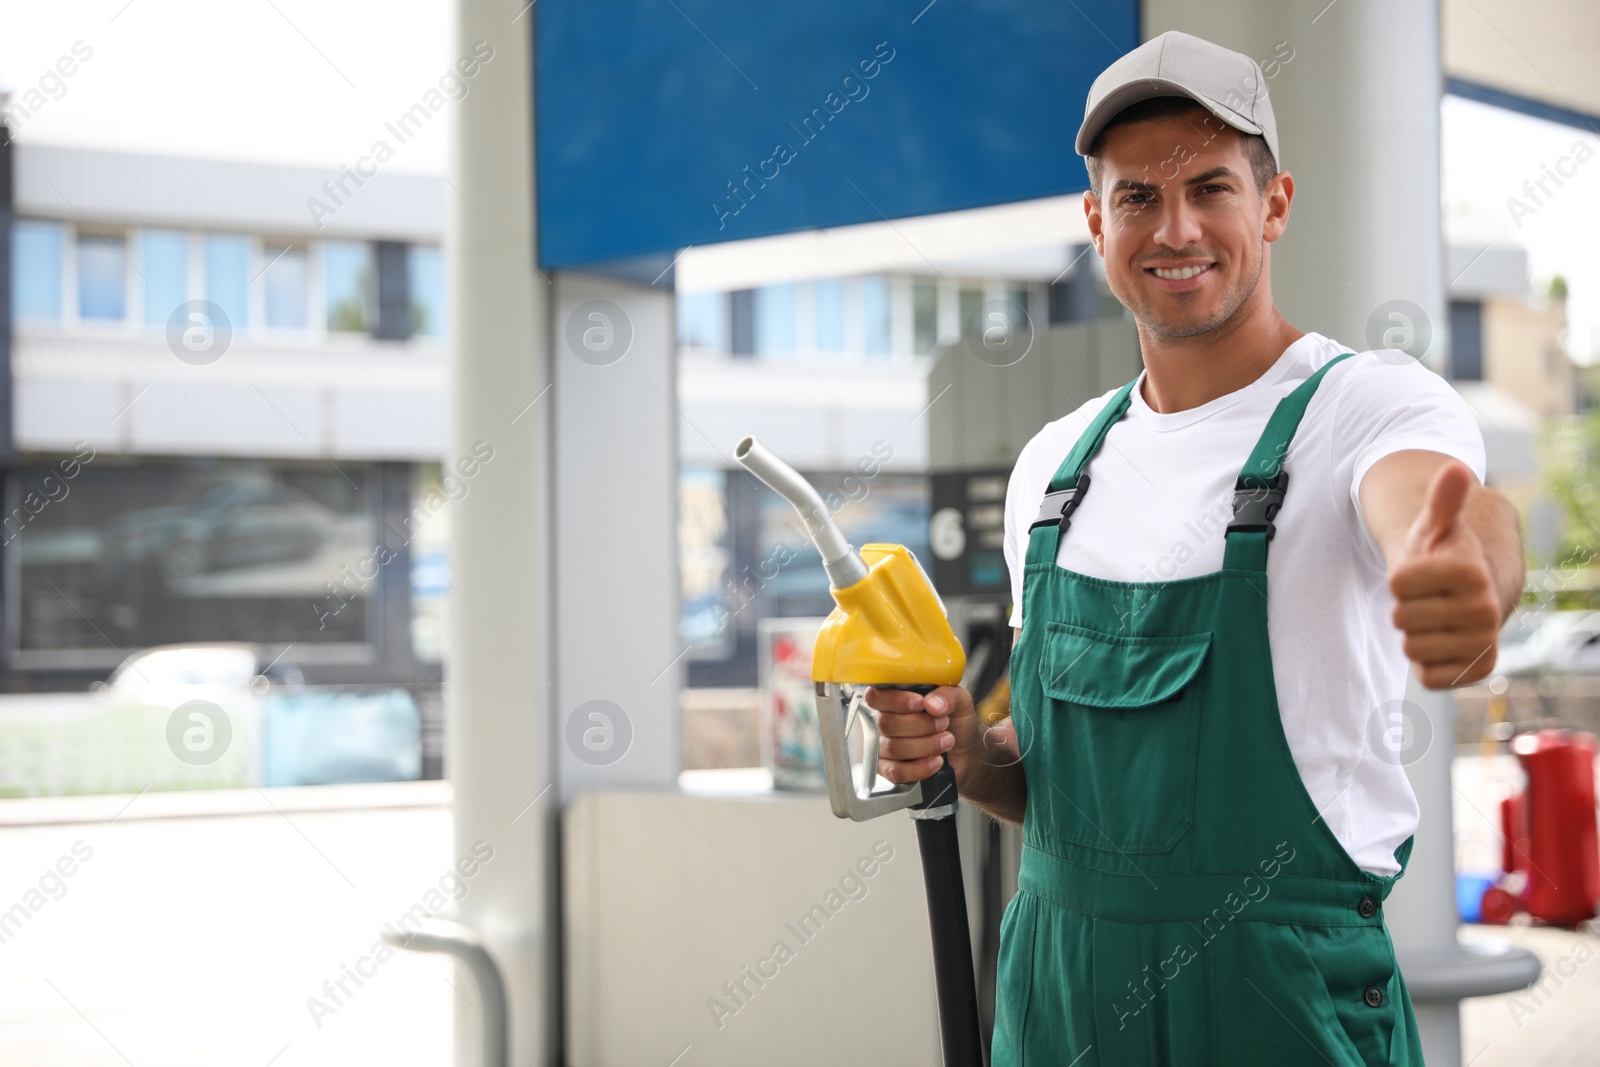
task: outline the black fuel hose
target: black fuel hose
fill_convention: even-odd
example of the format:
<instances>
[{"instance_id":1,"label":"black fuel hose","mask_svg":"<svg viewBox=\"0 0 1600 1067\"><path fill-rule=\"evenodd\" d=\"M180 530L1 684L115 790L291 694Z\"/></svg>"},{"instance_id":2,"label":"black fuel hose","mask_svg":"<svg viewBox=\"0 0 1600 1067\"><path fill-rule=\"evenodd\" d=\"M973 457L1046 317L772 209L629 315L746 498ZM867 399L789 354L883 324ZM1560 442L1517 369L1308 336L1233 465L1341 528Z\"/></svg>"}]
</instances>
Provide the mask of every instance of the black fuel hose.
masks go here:
<instances>
[{"instance_id":1,"label":"black fuel hose","mask_svg":"<svg viewBox=\"0 0 1600 1067\"><path fill-rule=\"evenodd\" d=\"M947 758L937 773L923 782L923 801L912 808L924 876L932 943L939 1025L945 1067L984 1067L973 957L955 817L957 793L954 773Z\"/></svg>"}]
</instances>

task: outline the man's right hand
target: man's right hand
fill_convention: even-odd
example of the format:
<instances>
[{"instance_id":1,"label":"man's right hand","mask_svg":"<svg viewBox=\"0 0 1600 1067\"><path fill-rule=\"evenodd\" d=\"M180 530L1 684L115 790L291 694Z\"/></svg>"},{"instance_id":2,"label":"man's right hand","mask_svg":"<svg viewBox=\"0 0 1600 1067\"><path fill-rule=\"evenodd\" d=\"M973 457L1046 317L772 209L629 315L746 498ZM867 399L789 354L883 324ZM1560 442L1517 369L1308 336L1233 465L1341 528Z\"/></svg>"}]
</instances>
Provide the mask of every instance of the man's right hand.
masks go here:
<instances>
[{"instance_id":1,"label":"man's right hand","mask_svg":"<svg viewBox=\"0 0 1600 1067\"><path fill-rule=\"evenodd\" d=\"M942 755L948 755L961 795L999 820L1020 825L1025 817L1027 786L1009 717L986 731L976 713L969 692L962 687L941 687L925 696L905 690L868 688L864 702L875 711L880 735L878 773L895 784L923 781L939 771Z\"/></svg>"},{"instance_id":2,"label":"man's right hand","mask_svg":"<svg viewBox=\"0 0 1600 1067\"><path fill-rule=\"evenodd\" d=\"M940 687L925 696L911 691L872 687L867 690L864 702L876 712L880 738L878 773L892 783L911 783L929 778L941 768L941 756L948 754L960 789L967 784L974 761L982 762L982 728L967 689L955 686Z\"/></svg>"}]
</instances>

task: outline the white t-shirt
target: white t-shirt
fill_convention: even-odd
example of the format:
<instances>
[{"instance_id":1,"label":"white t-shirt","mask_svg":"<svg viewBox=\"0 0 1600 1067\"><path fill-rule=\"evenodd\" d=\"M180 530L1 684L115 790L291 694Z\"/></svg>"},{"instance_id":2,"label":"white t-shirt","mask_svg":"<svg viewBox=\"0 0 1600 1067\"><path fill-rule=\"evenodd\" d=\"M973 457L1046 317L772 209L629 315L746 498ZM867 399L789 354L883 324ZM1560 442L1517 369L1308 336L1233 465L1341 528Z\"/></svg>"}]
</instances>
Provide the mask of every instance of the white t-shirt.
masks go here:
<instances>
[{"instance_id":1,"label":"white t-shirt","mask_svg":"<svg viewBox=\"0 0 1600 1067\"><path fill-rule=\"evenodd\" d=\"M1399 870L1392 853L1417 827L1419 809L1400 760L1382 744L1382 723L1404 695L1409 664L1392 621L1386 564L1362 517L1358 494L1362 478L1377 460L1400 450L1423 449L1456 457L1485 478L1485 444L1467 405L1443 379L1398 351L1359 353L1328 372L1311 400L1285 459L1291 480L1268 552L1269 636L1279 708L1287 740L1306 788L1334 834L1361 868L1384 876ZM1194 409L1164 414L1153 411L1142 397L1143 374L1124 417L1114 424L1089 467L1091 486L1061 543L1057 564L1084 574L1119 581L1162 581L1220 570L1236 478L1278 401L1347 347L1310 332L1293 343L1256 382ZM1022 626L1022 585L1028 533L1051 477L1113 390L1046 426L1023 449L1011 476L1006 504L1004 549L1013 584L1012 626Z\"/></svg>"}]
</instances>

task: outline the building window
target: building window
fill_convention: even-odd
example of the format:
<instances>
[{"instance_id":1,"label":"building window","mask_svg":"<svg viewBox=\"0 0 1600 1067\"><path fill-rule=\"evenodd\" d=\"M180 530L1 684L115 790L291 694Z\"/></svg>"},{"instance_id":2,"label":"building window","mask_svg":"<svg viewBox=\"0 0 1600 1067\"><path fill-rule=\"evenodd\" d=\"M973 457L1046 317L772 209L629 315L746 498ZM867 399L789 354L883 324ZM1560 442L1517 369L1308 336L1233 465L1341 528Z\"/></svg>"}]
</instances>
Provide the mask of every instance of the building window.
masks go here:
<instances>
[{"instance_id":1,"label":"building window","mask_svg":"<svg viewBox=\"0 0 1600 1067\"><path fill-rule=\"evenodd\" d=\"M441 662L445 653L445 616L450 589L449 566L450 513L443 505L430 513L422 502L449 500L442 480L446 473L437 462L412 464L411 500L419 503L404 521L409 534L412 619L411 631L413 655L426 662ZM420 519L413 530L412 519Z\"/></svg>"},{"instance_id":2,"label":"building window","mask_svg":"<svg viewBox=\"0 0 1600 1067\"><path fill-rule=\"evenodd\" d=\"M411 315L411 332L415 335L442 339L446 330L446 301L443 258L441 249L436 246L412 245L407 249Z\"/></svg>"},{"instance_id":3,"label":"building window","mask_svg":"<svg viewBox=\"0 0 1600 1067\"><path fill-rule=\"evenodd\" d=\"M1483 352L1482 303L1478 301L1450 301L1448 308L1450 333L1449 378L1458 381L1477 381L1483 378ZM1385 335L1384 342L1392 348L1404 343L1409 343L1409 338L1401 338L1397 330L1394 337Z\"/></svg>"},{"instance_id":4,"label":"building window","mask_svg":"<svg viewBox=\"0 0 1600 1067\"><path fill-rule=\"evenodd\" d=\"M1027 334L1031 327L1030 290L1024 286L1008 286L1005 290L1003 311L1004 327L1008 335L1014 334L1023 335ZM985 327L1002 324L994 321L991 316L991 321Z\"/></svg>"},{"instance_id":5,"label":"building window","mask_svg":"<svg viewBox=\"0 0 1600 1067\"><path fill-rule=\"evenodd\" d=\"M694 648L690 658L724 658L731 654L735 644L730 615L740 607L727 596L727 576L732 560L729 514L728 471L706 468L680 468L678 486L678 548L680 567L680 624L683 643Z\"/></svg>"},{"instance_id":6,"label":"building window","mask_svg":"<svg viewBox=\"0 0 1600 1067\"><path fill-rule=\"evenodd\" d=\"M4 602L18 626L10 636L13 653L74 651L91 663L122 658L116 648L173 642L367 643L367 609L387 583L359 577L354 546L376 544L382 481L364 464L341 461L338 466L208 458L179 464L153 460L117 467L85 462L66 492L57 489L49 506L31 517L23 539L69 548L13 558ZM23 500L44 496L69 467L64 459L57 464L21 467L6 479L6 515L20 514ZM66 596L78 610L63 609Z\"/></svg>"},{"instance_id":7,"label":"building window","mask_svg":"<svg viewBox=\"0 0 1600 1067\"><path fill-rule=\"evenodd\" d=\"M845 289L842 279L823 279L814 283L815 331L815 348L822 352L841 352L844 348Z\"/></svg>"},{"instance_id":8,"label":"building window","mask_svg":"<svg viewBox=\"0 0 1600 1067\"><path fill-rule=\"evenodd\" d=\"M126 287L124 238L80 234L77 240L78 312L81 320L122 321L126 314Z\"/></svg>"},{"instance_id":9,"label":"building window","mask_svg":"<svg viewBox=\"0 0 1600 1067\"><path fill-rule=\"evenodd\" d=\"M262 254L266 265L260 277L263 284L263 309L265 325L269 328L303 330L308 326L308 257L306 249L279 243L264 245Z\"/></svg>"},{"instance_id":10,"label":"building window","mask_svg":"<svg viewBox=\"0 0 1600 1067\"><path fill-rule=\"evenodd\" d=\"M369 244L355 242L325 242L322 247L323 279L327 329L331 332L366 332L370 327L373 286L372 254Z\"/></svg>"},{"instance_id":11,"label":"building window","mask_svg":"<svg viewBox=\"0 0 1600 1067\"><path fill-rule=\"evenodd\" d=\"M172 313L188 299L188 237L182 231L146 230L140 234L140 272L143 277L143 321L147 326L157 329L165 328Z\"/></svg>"},{"instance_id":12,"label":"building window","mask_svg":"<svg viewBox=\"0 0 1600 1067\"><path fill-rule=\"evenodd\" d=\"M984 294L982 289L962 288L959 292L959 311L962 336L980 336L985 326L980 320Z\"/></svg>"},{"instance_id":13,"label":"building window","mask_svg":"<svg viewBox=\"0 0 1600 1067\"><path fill-rule=\"evenodd\" d=\"M1006 289L1006 298L1014 307L1026 321L1031 321L1030 290L1024 286L1011 286ZM1022 326L1020 320L1015 326Z\"/></svg>"},{"instance_id":14,"label":"building window","mask_svg":"<svg viewBox=\"0 0 1600 1067\"><path fill-rule=\"evenodd\" d=\"M916 281L912 287L913 337L913 353L917 355L928 355L932 353L937 342L938 332L938 289L932 282Z\"/></svg>"},{"instance_id":15,"label":"building window","mask_svg":"<svg viewBox=\"0 0 1600 1067\"><path fill-rule=\"evenodd\" d=\"M734 358L751 357L755 351L754 290L745 289L733 291L728 294L730 339L730 353Z\"/></svg>"},{"instance_id":16,"label":"building window","mask_svg":"<svg viewBox=\"0 0 1600 1067\"><path fill-rule=\"evenodd\" d=\"M687 293L678 295L676 301L677 337L679 346L723 352L729 350L728 334L729 314L723 293Z\"/></svg>"},{"instance_id":17,"label":"building window","mask_svg":"<svg viewBox=\"0 0 1600 1067\"><path fill-rule=\"evenodd\" d=\"M13 314L18 321L58 321L61 315L61 292L63 229L59 223L27 220L14 222L12 234L12 300Z\"/></svg>"},{"instance_id":18,"label":"building window","mask_svg":"<svg viewBox=\"0 0 1600 1067\"><path fill-rule=\"evenodd\" d=\"M204 262L205 298L218 306L227 317L234 331L242 329L248 322L248 297L250 250L250 239L242 235L208 234L204 240Z\"/></svg>"},{"instance_id":19,"label":"building window","mask_svg":"<svg viewBox=\"0 0 1600 1067\"><path fill-rule=\"evenodd\" d=\"M891 350L890 282L886 276L876 275L861 279L863 332L863 349L870 356L887 356Z\"/></svg>"},{"instance_id":20,"label":"building window","mask_svg":"<svg viewBox=\"0 0 1600 1067\"><path fill-rule=\"evenodd\" d=\"M795 288L793 284L780 284L763 287L755 291L754 304L756 354L760 356L791 356L794 350L795 338Z\"/></svg>"}]
</instances>

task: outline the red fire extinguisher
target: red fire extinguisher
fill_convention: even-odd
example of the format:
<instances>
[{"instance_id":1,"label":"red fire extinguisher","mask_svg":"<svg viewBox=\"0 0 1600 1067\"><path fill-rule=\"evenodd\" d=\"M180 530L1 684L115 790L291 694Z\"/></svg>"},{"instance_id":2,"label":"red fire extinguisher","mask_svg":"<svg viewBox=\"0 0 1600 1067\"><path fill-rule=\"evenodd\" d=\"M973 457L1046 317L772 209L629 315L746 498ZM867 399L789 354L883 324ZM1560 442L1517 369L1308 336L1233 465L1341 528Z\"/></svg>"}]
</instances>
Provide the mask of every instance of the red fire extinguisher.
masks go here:
<instances>
[{"instance_id":1,"label":"red fire extinguisher","mask_svg":"<svg viewBox=\"0 0 1600 1067\"><path fill-rule=\"evenodd\" d=\"M1600 846L1597 842L1596 801L1594 775L1596 740L1593 735L1558 729L1548 729L1516 736L1511 745L1527 777L1525 791L1502 801L1501 819L1504 838L1503 867L1508 875L1505 888L1491 888L1484 896L1484 916L1487 921L1508 921L1513 906L1544 922L1570 927L1595 916L1600 907Z\"/></svg>"}]
</instances>

